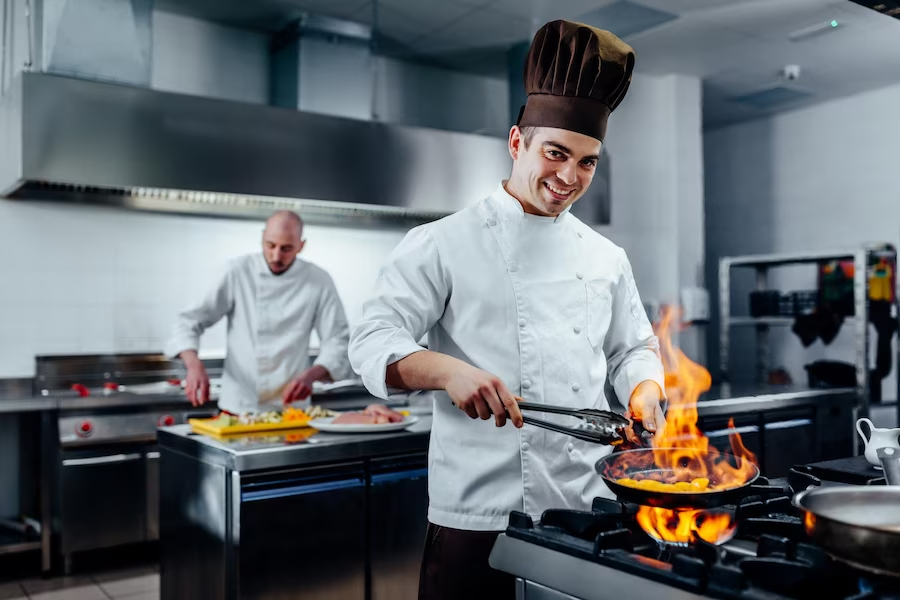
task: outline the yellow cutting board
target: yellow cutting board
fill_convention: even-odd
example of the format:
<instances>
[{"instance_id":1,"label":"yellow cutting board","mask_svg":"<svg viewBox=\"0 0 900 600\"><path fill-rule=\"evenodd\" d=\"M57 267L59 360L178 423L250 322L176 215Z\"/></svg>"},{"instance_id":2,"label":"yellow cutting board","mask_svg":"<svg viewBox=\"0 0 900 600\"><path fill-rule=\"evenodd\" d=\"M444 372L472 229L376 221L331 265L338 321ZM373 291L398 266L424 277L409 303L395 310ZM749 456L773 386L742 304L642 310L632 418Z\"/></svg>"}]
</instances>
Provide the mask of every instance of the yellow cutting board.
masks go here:
<instances>
[{"instance_id":1,"label":"yellow cutting board","mask_svg":"<svg viewBox=\"0 0 900 600\"><path fill-rule=\"evenodd\" d=\"M235 434L240 434L299 429L308 427L309 419L270 423L242 424L227 426L223 425L215 419L189 419L189 422L195 432L216 436L225 436Z\"/></svg>"}]
</instances>

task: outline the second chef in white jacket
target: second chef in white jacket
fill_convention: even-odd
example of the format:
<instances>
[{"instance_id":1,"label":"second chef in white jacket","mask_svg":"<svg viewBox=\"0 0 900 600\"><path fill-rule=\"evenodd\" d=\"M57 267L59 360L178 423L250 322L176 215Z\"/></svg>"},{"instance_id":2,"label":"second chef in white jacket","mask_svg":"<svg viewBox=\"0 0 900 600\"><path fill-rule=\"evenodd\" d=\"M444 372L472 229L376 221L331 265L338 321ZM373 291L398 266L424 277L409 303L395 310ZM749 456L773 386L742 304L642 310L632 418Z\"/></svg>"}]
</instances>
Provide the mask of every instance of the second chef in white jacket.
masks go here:
<instances>
[{"instance_id":1,"label":"second chef in white jacket","mask_svg":"<svg viewBox=\"0 0 900 600\"><path fill-rule=\"evenodd\" d=\"M344 310L331 278L323 269L296 257L304 246L302 220L294 213L280 210L268 220L263 235L263 252L244 255L232 261L224 275L200 304L181 313L165 353L171 357L181 357L188 371L185 391L193 404L201 404L208 399L209 379L197 355L200 335L225 316L228 320L226 354L219 408L235 415L310 398L313 382L337 380L349 375L347 348L349 332ZM318 333L320 348L316 360L309 366L309 343L312 330Z\"/></svg>"},{"instance_id":2,"label":"second chef in white jacket","mask_svg":"<svg viewBox=\"0 0 900 600\"><path fill-rule=\"evenodd\" d=\"M660 404L665 379L657 341L645 313L624 251L570 214L568 209L590 185L611 111L621 102L629 86L634 60L632 49L608 32L564 20L547 24L536 34L524 72L529 101L508 139L513 172L490 196L446 218L413 229L396 248L378 277L375 291L350 339L350 361L372 394L385 398L389 388L436 389L429 453L429 523L420 582L420 598L514 597L513 578L489 568L488 555L498 533L506 528L510 511L524 511L536 519L548 508L590 509L593 497L611 495L594 472L594 463L612 449L523 424L513 394L527 401L579 408L609 409L603 386L609 377L619 399L653 431L665 421ZM517 427L500 427L506 422L505 409ZM565 416L544 416L573 426ZM416 343L427 333L428 350Z\"/></svg>"}]
</instances>

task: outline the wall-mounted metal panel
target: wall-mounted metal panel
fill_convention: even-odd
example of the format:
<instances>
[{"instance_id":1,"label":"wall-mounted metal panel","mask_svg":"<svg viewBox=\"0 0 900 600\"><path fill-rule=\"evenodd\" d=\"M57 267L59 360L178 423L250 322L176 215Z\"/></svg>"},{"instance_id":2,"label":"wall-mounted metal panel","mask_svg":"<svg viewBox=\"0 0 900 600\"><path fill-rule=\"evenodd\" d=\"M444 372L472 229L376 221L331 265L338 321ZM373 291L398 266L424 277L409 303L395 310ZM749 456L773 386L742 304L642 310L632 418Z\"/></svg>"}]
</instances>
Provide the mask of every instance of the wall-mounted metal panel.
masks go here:
<instances>
[{"instance_id":1,"label":"wall-mounted metal panel","mask_svg":"<svg viewBox=\"0 0 900 600\"><path fill-rule=\"evenodd\" d=\"M13 198L117 204L136 209L258 219L281 207L299 210L314 222L329 223L427 221L453 212L490 194L512 168L505 139L359 120L43 74L25 73L3 102L0 137L0 192ZM609 205L600 181L578 204L576 214L589 223L608 222Z\"/></svg>"}]
</instances>

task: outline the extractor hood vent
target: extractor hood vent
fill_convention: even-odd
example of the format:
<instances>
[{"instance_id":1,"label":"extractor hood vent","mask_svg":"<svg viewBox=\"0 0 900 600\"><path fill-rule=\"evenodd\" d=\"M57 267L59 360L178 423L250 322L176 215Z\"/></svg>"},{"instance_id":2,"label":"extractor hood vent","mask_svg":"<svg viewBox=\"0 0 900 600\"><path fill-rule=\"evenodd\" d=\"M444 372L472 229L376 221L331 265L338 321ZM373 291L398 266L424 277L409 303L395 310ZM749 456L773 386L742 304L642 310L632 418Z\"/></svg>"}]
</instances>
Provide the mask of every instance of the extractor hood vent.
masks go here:
<instances>
[{"instance_id":1,"label":"extractor hood vent","mask_svg":"<svg viewBox=\"0 0 900 600\"><path fill-rule=\"evenodd\" d=\"M325 225L366 225L413 226L441 218L448 213L441 211L418 211L406 208L337 202L216 193L152 188L112 188L33 181L28 181L7 197L15 199L58 201L64 199L69 202L96 205L104 205L171 214L190 214L214 217L261 220L266 219L278 210L290 210L301 214L307 222Z\"/></svg>"},{"instance_id":2,"label":"extractor hood vent","mask_svg":"<svg viewBox=\"0 0 900 600\"><path fill-rule=\"evenodd\" d=\"M8 94L0 111L0 193L12 198L115 204L142 210L260 219L283 207L298 211L312 223L355 225L386 221L405 224L428 221L447 215L491 193L511 169L506 140L476 135L408 127L158 91L43 74L25 73Z\"/></svg>"}]
</instances>

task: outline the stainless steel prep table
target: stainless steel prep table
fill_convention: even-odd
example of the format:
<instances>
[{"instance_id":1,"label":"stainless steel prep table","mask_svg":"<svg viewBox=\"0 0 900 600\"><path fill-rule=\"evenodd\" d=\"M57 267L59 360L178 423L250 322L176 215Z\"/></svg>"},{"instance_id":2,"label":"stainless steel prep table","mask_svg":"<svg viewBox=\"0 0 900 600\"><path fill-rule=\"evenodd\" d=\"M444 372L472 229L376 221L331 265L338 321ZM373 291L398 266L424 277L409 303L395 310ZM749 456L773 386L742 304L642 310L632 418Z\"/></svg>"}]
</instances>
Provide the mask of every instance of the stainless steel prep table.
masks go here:
<instances>
[{"instance_id":1,"label":"stainless steel prep table","mask_svg":"<svg viewBox=\"0 0 900 600\"><path fill-rule=\"evenodd\" d=\"M407 431L381 434L321 434L293 442L286 432L218 439L192 433L189 425L160 429L158 439L161 456L161 505L160 510L161 596L168 599L207 598L272 598L307 594L320 599L399 599L416 597L421 552L427 520L427 448L432 417L425 415Z\"/></svg>"}]
</instances>

